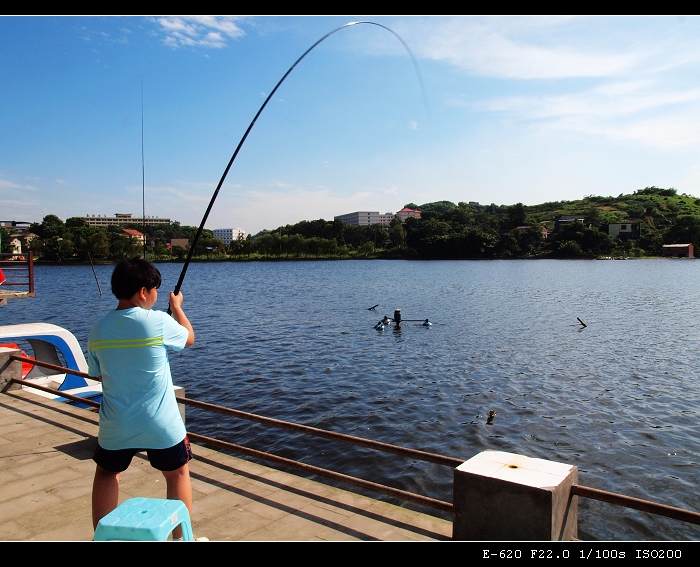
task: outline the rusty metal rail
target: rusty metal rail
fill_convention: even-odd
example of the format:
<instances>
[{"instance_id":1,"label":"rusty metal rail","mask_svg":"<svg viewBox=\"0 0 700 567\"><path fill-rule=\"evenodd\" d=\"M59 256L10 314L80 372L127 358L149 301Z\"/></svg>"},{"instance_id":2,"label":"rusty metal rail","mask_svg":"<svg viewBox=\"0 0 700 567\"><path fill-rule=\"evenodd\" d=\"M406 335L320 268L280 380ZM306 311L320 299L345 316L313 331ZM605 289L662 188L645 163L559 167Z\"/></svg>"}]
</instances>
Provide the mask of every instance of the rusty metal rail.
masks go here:
<instances>
[{"instance_id":1,"label":"rusty metal rail","mask_svg":"<svg viewBox=\"0 0 700 567\"><path fill-rule=\"evenodd\" d=\"M82 377L91 379L101 381L101 377L94 377L84 372L78 371L42 361L31 358L14 355L8 358L12 360L31 363L37 366L44 367L48 369L55 370L64 373L68 373Z\"/></svg>"},{"instance_id":2,"label":"rusty metal rail","mask_svg":"<svg viewBox=\"0 0 700 567\"><path fill-rule=\"evenodd\" d=\"M186 398L178 398L178 401L186 405L275 427L303 433L373 449L398 455L453 467L459 466L465 460L407 448L343 434L279 420L203 402Z\"/></svg>"},{"instance_id":3,"label":"rusty metal rail","mask_svg":"<svg viewBox=\"0 0 700 567\"><path fill-rule=\"evenodd\" d=\"M34 389L57 395L67 399L88 405L94 408L100 408L100 403L89 399L89 397L82 397L66 393L62 391L47 387L21 379L11 379L9 382L22 385Z\"/></svg>"},{"instance_id":4,"label":"rusty metal rail","mask_svg":"<svg viewBox=\"0 0 700 567\"><path fill-rule=\"evenodd\" d=\"M183 397L178 397L178 402L185 405L283 429L312 435L398 455L453 467L459 466L465 460L407 448L279 420ZM243 454L333 480L446 512L454 513L452 503L434 499L332 471L217 439L188 432L188 437L193 441L217 448ZM700 525L700 513L576 484L571 487L571 495L609 503L693 524ZM9 381L52 393L98 408L100 404L91 400L34 384L20 379L13 379ZM10 360L31 362L39 366L80 376L99 380L99 377L92 377L85 373L20 356L11 356Z\"/></svg>"},{"instance_id":5,"label":"rusty metal rail","mask_svg":"<svg viewBox=\"0 0 700 567\"><path fill-rule=\"evenodd\" d=\"M700 513L685 510L636 498L579 485L572 485L571 494L576 496L589 498L600 501L638 510L698 525L700 525Z\"/></svg>"},{"instance_id":6,"label":"rusty metal rail","mask_svg":"<svg viewBox=\"0 0 700 567\"><path fill-rule=\"evenodd\" d=\"M216 439L188 432L188 437L191 441L200 442L208 446L236 452L316 475L361 488L369 490L410 502L453 514L453 503L439 500L390 487L303 463ZM182 397L177 399L181 401Z\"/></svg>"}]
</instances>

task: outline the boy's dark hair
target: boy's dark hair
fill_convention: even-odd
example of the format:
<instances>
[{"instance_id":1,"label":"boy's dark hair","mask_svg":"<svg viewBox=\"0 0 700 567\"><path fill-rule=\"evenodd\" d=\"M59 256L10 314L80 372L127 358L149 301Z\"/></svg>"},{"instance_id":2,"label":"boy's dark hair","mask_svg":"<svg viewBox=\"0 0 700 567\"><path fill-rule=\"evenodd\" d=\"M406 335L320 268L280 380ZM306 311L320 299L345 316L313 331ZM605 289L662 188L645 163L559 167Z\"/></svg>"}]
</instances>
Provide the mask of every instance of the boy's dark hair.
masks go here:
<instances>
[{"instance_id":1,"label":"boy's dark hair","mask_svg":"<svg viewBox=\"0 0 700 567\"><path fill-rule=\"evenodd\" d=\"M148 260L142 257L135 257L129 260L125 259L119 262L113 272L111 280L111 288L113 293L117 299L128 299L132 297L143 287L149 290L155 288L159 288L161 284L161 274L154 264Z\"/></svg>"}]
</instances>

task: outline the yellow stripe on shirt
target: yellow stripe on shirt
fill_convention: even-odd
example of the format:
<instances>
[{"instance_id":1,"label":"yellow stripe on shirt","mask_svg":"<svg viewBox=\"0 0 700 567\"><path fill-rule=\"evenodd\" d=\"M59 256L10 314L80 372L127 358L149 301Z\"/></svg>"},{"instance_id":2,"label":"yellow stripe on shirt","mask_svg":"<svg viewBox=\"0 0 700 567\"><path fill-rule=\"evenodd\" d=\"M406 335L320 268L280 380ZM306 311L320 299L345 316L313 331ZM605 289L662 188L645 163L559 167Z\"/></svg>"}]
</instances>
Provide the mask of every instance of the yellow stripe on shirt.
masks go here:
<instances>
[{"instance_id":1,"label":"yellow stripe on shirt","mask_svg":"<svg viewBox=\"0 0 700 567\"><path fill-rule=\"evenodd\" d=\"M89 350L112 349L134 348L138 348L163 345L163 336L156 337L150 337L138 339L118 339L94 341L88 344Z\"/></svg>"}]
</instances>

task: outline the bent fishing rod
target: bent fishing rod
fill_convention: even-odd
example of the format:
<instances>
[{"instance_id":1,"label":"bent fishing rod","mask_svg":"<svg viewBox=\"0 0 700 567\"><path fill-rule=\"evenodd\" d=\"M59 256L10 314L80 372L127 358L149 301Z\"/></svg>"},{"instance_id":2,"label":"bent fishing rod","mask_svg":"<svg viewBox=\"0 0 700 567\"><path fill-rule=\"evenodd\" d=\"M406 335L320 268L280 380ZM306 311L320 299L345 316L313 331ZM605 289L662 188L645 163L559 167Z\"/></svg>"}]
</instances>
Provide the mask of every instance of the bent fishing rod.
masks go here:
<instances>
[{"instance_id":1,"label":"bent fishing rod","mask_svg":"<svg viewBox=\"0 0 700 567\"><path fill-rule=\"evenodd\" d=\"M233 154L215 190L196 233L187 255L184 265L173 293L178 294L181 288L186 272L207 219L222 186L242 146L265 107L281 85L297 65L317 46L326 39L340 30L348 27L362 24L373 25L385 29L397 38L402 44L410 56L417 74L423 96L424 102L429 116L429 111L422 78L415 58L405 41L396 33L388 27L378 23L369 21L358 21L345 24L329 32L317 41L300 56L282 77L265 100L248 127ZM170 305L167 311L171 315Z\"/></svg>"}]
</instances>

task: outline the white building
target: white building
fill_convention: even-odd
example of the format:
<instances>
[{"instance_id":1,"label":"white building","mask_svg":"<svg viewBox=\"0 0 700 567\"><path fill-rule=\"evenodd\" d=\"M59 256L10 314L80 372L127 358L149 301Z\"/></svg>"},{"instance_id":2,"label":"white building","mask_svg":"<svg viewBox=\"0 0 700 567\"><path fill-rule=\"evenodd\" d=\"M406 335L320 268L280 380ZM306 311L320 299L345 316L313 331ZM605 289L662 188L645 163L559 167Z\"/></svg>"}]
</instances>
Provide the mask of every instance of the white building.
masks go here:
<instances>
[{"instance_id":1,"label":"white building","mask_svg":"<svg viewBox=\"0 0 700 567\"><path fill-rule=\"evenodd\" d=\"M375 224L379 224L383 226L389 226L394 218L396 218L397 214L390 212L382 213L371 211L360 211L337 216L335 216L333 220L341 220L348 224L356 226L365 226Z\"/></svg>"},{"instance_id":2,"label":"white building","mask_svg":"<svg viewBox=\"0 0 700 567\"><path fill-rule=\"evenodd\" d=\"M365 226L373 224L379 224L379 212L369 211L359 211L356 212L335 216L333 220L340 220L348 224L358 226Z\"/></svg>"},{"instance_id":3,"label":"white building","mask_svg":"<svg viewBox=\"0 0 700 567\"><path fill-rule=\"evenodd\" d=\"M213 237L216 239L221 239L226 246L230 245L232 241L246 239L246 233L244 229L238 228L222 228L218 229L213 229Z\"/></svg>"},{"instance_id":4,"label":"white building","mask_svg":"<svg viewBox=\"0 0 700 567\"><path fill-rule=\"evenodd\" d=\"M116 213L114 217L108 217L105 215L87 215L83 217L90 226L102 226L132 224L145 225L155 225L170 224L170 219L168 218L152 217L146 216L146 218L140 217L132 217L132 214L128 213Z\"/></svg>"},{"instance_id":5,"label":"white building","mask_svg":"<svg viewBox=\"0 0 700 567\"><path fill-rule=\"evenodd\" d=\"M379 222L380 224L385 226L389 226L394 219L396 218L396 214L391 212L386 212L388 213L380 214L379 217Z\"/></svg>"}]
</instances>

